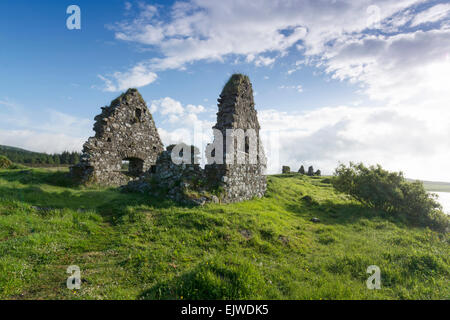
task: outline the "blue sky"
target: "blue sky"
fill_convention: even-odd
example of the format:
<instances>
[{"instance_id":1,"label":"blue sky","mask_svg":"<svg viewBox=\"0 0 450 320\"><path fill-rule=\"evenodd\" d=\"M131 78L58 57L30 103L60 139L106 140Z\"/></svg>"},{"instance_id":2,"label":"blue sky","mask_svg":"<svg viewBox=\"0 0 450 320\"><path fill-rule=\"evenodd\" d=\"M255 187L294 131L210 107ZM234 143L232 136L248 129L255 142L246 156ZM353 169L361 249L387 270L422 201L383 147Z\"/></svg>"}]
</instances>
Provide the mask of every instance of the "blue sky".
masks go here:
<instances>
[{"instance_id":1,"label":"blue sky","mask_svg":"<svg viewBox=\"0 0 450 320\"><path fill-rule=\"evenodd\" d=\"M450 181L450 170L444 168L450 153L446 140L450 136L448 79L450 38L449 14L450 6L444 1L403 0L399 1L272 1L258 0L254 2L232 0L224 2L200 0L174 2L164 1L9 1L0 2L0 144L13 145L37 151L56 152L81 149L84 140L92 134L93 119L100 109L129 87L138 87L153 114L165 144L189 139L195 125L203 126L207 138L217 110L216 99L228 77L235 72L247 73L252 80L257 108L269 151L269 170L276 173L283 163L297 169L301 164L314 165L329 174L338 162L357 161L380 163L391 170L403 170L411 177ZM66 8L74 3L81 8L81 30L68 30ZM434 168L424 173L425 166Z\"/></svg>"}]
</instances>

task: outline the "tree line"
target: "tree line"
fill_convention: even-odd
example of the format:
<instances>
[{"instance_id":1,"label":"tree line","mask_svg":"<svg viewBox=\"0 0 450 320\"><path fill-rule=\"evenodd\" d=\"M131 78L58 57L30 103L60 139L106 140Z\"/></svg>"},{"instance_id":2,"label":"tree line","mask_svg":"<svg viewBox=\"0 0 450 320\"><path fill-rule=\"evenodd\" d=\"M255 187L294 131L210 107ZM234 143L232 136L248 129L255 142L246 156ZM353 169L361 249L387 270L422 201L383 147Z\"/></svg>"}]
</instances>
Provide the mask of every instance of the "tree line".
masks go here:
<instances>
[{"instance_id":1,"label":"tree line","mask_svg":"<svg viewBox=\"0 0 450 320\"><path fill-rule=\"evenodd\" d=\"M52 154L32 152L16 148L0 146L0 155L6 156L10 160L15 163L29 165L47 165L51 166L56 165L74 165L79 163L80 159L81 153L77 152L73 152L65 151L61 153L56 153Z\"/></svg>"}]
</instances>

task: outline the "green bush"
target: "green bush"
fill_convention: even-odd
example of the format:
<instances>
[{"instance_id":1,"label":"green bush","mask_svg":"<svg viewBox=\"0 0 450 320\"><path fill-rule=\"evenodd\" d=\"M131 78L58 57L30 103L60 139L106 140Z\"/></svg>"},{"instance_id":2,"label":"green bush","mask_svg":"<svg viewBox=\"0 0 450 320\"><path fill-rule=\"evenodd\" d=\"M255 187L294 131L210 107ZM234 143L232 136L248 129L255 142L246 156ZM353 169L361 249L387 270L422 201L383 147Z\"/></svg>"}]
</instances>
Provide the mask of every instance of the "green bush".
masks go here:
<instances>
[{"instance_id":1,"label":"green bush","mask_svg":"<svg viewBox=\"0 0 450 320\"><path fill-rule=\"evenodd\" d=\"M418 224L442 231L445 231L449 224L449 219L442 211L442 207L436 200L436 195L427 193L421 181L409 182L406 180L401 172L390 172L383 169L380 165L368 167L366 167L361 163L358 164L350 163L348 167L342 164L336 169L332 181L333 186L339 191L349 194L367 206L392 214L404 214L411 221Z\"/></svg>"},{"instance_id":2,"label":"green bush","mask_svg":"<svg viewBox=\"0 0 450 320\"><path fill-rule=\"evenodd\" d=\"M13 166L13 164L7 157L3 156L0 155L0 169L8 169Z\"/></svg>"}]
</instances>

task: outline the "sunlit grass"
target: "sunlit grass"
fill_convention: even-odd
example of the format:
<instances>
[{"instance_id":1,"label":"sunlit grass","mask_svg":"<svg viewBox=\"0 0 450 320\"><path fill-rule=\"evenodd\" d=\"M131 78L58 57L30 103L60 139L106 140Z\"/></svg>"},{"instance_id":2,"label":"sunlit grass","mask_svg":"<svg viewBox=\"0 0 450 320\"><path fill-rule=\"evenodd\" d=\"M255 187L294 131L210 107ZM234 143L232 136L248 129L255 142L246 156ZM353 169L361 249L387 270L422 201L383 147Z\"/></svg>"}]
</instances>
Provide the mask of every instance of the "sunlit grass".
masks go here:
<instances>
[{"instance_id":1,"label":"sunlit grass","mask_svg":"<svg viewBox=\"0 0 450 320\"><path fill-rule=\"evenodd\" d=\"M0 170L0 298L9 299L189 299L450 299L449 272L449 236L411 226L400 219L367 209L345 195L336 193L325 178L310 178L294 174L269 177L269 189L265 198L229 205L212 204L197 208L179 206L171 201L138 194L123 194L114 189L71 187L65 172L35 169L31 170ZM80 265L83 283L80 290L75 292L66 288L66 270L69 265ZM370 264L381 267L382 290L368 290L366 286L366 269ZM309 220L318 217L321 222L315 224Z\"/></svg>"}]
</instances>

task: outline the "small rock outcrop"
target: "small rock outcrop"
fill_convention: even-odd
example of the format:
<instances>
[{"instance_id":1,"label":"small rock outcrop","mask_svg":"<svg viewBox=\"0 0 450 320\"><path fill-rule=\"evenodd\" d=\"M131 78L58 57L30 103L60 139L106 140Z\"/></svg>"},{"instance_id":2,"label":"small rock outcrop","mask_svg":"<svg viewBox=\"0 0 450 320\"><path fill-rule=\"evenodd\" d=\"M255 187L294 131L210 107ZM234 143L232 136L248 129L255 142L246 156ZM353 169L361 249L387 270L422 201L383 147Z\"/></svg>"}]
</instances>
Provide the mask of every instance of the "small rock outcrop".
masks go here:
<instances>
[{"instance_id":1,"label":"small rock outcrop","mask_svg":"<svg viewBox=\"0 0 450 320\"><path fill-rule=\"evenodd\" d=\"M302 164L298 172L299 173L303 175L306 173L306 172L303 165Z\"/></svg>"},{"instance_id":2,"label":"small rock outcrop","mask_svg":"<svg viewBox=\"0 0 450 320\"><path fill-rule=\"evenodd\" d=\"M291 173L291 170L289 166L283 166L282 169L282 174L287 174Z\"/></svg>"},{"instance_id":3,"label":"small rock outcrop","mask_svg":"<svg viewBox=\"0 0 450 320\"><path fill-rule=\"evenodd\" d=\"M79 164L71 168L71 174L78 181L82 183L91 183L109 186L120 186L138 178L154 166L159 155L164 149L152 116L148 109L144 100L136 89L130 89L113 101L110 106L102 108L102 113L95 117L95 122L94 126L95 136L88 139L83 148L83 153Z\"/></svg>"}]
</instances>

